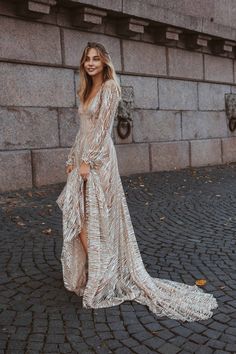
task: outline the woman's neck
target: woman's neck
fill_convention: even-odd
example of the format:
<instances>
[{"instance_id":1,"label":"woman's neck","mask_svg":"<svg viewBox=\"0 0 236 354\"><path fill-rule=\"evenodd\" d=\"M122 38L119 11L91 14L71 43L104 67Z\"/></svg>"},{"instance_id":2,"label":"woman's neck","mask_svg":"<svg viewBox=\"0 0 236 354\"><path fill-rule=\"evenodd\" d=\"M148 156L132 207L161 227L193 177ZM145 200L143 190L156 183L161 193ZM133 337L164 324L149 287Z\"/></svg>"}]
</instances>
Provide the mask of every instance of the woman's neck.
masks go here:
<instances>
[{"instance_id":1,"label":"woman's neck","mask_svg":"<svg viewBox=\"0 0 236 354\"><path fill-rule=\"evenodd\" d=\"M92 86L93 88L97 88L101 86L103 82L103 77L102 75L98 75L100 76L92 77Z\"/></svg>"}]
</instances>

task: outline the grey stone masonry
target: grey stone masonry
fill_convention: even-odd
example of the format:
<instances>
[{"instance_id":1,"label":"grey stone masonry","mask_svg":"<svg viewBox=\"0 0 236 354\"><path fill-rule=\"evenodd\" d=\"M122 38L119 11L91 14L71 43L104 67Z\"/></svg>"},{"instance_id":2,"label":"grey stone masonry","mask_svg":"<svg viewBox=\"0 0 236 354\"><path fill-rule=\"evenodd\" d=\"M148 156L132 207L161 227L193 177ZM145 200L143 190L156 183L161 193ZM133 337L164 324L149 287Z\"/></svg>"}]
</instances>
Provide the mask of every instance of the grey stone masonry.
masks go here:
<instances>
[{"instance_id":1,"label":"grey stone masonry","mask_svg":"<svg viewBox=\"0 0 236 354\"><path fill-rule=\"evenodd\" d=\"M203 78L203 55L200 53L189 52L185 50L174 48L168 48L169 64L169 75L172 76L183 78L190 78L202 80Z\"/></svg>"},{"instance_id":2,"label":"grey stone masonry","mask_svg":"<svg viewBox=\"0 0 236 354\"><path fill-rule=\"evenodd\" d=\"M199 110L203 110L204 111L208 110L211 111L221 111L225 110L225 96L224 98L225 93L230 93L231 88L227 85L214 84L204 83L200 83L198 84L199 104Z\"/></svg>"},{"instance_id":3,"label":"grey stone masonry","mask_svg":"<svg viewBox=\"0 0 236 354\"><path fill-rule=\"evenodd\" d=\"M162 141L181 140L181 116L179 112L164 111L156 110L138 110L135 112L134 121L133 136L134 142L143 142Z\"/></svg>"},{"instance_id":4,"label":"grey stone masonry","mask_svg":"<svg viewBox=\"0 0 236 354\"><path fill-rule=\"evenodd\" d=\"M9 190L13 190L23 188L32 188L32 179L31 160L31 156L30 151L22 151L9 151L0 152L1 177L0 192L3 192Z\"/></svg>"},{"instance_id":5,"label":"grey stone masonry","mask_svg":"<svg viewBox=\"0 0 236 354\"><path fill-rule=\"evenodd\" d=\"M51 68L43 66L17 64L0 62L0 82L4 83L4 85L0 85L0 105L5 106L26 106L43 107L47 106L54 107L71 107L75 104L75 99L73 75L73 71L68 69L56 68Z\"/></svg>"},{"instance_id":6,"label":"grey stone masonry","mask_svg":"<svg viewBox=\"0 0 236 354\"><path fill-rule=\"evenodd\" d=\"M166 56L164 47L151 44L147 43L142 43L135 41L128 41L124 40L123 43L124 67L124 72L134 73L156 75L166 75L167 71L165 58Z\"/></svg>"},{"instance_id":7,"label":"grey stone masonry","mask_svg":"<svg viewBox=\"0 0 236 354\"><path fill-rule=\"evenodd\" d=\"M32 156L33 178L34 185L38 187L39 186L50 184L53 184L55 180L59 183L65 181L66 173L65 168L63 163L65 160L70 149L63 148L59 149L56 149L47 149L33 150Z\"/></svg>"},{"instance_id":8,"label":"grey stone masonry","mask_svg":"<svg viewBox=\"0 0 236 354\"><path fill-rule=\"evenodd\" d=\"M227 137L227 124L225 114L225 112L211 111L184 111L182 114L182 123L183 139L191 140L192 139L206 139L218 137Z\"/></svg>"},{"instance_id":9,"label":"grey stone masonry","mask_svg":"<svg viewBox=\"0 0 236 354\"><path fill-rule=\"evenodd\" d=\"M179 142L153 143L151 145L151 157L152 171L173 170L189 167L190 163L189 158L189 142L180 141Z\"/></svg>"},{"instance_id":10,"label":"grey stone masonry","mask_svg":"<svg viewBox=\"0 0 236 354\"><path fill-rule=\"evenodd\" d=\"M208 55L204 55L205 73L205 79L211 81L227 82L232 83L234 82L234 77L233 73L234 67L234 62L233 60L228 58L218 57Z\"/></svg>"},{"instance_id":11,"label":"grey stone masonry","mask_svg":"<svg viewBox=\"0 0 236 354\"><path fill-rule=\"evenodd\" d=\"M209 0L192 0L176 2L170 0L148 1L131 0L127 1L116 0L63 0L24 0L12 1L0 0L0 154L1 162L0 179L1 191L14 190L66 181L65 162L80 126L79 108L80 100L77 94L80 80L79 69L81 55L88 40L103 43L110 55L122 89L122 98L112 130L112 136L116 149L121 176L133 173L158 171L236 162L236 131L229 130L229 118L225 110L225 94L236 93L236 26L234 20L236 8L234 3ZM122 133L130 123L130 134L123 138Z\"/></svg>"},{"instance_id":12,"label":"grey stone masonry","mask_svg":"<svg viewBox=\"0 0 236 354\"><path fill-rule=\"evenodd\" d=\"M207 139L203 140L197 140L191 141L191 162L192 166L211 165L216 165L221 163L222 162L221 151L221 144L220 139Z\"/></svg>"},{"instance_id":13,"label":"grey stone masonry","mask_svg":"<svg viewBox=\"0 0 236 354\"><path fill-rule=\"evenodd\" d=\"M0 106L0 128L1 132L0 139L0 149L13 150L17 149L44 148L57 147L59 143L58 131L57 110L54 108L31 108L25 107L1 108Z\"/></svg>"},{"instance_id":14,"label":"grey stone masonry","mask_svg":"<svg viewBox=\"0 0 236 354\"><path fill-rule=\"evenodd\" d=\"M197 93L197 83L189 81L176 80L164 79L159 79L159 105L160 109L184 110L197 110L198 98Z\"/></svg>"},{"instance_id":15,"label":"grey stone masonry","mask_svg":"<svg viewBox=\"0 0 236 354\"><path fill-rule=\"evenodd\" d=\"M59 28L48 24L44 24L22 20L1 16L0 25L0 36L1 40L0 53L0 57L9 60L13 60L32 63L42 63L60 65L62 62L62 58L60 36L60 32Z\"/></svg>"},{"instance_id":16,"label":"grey stone masonry","mask_svg":"<svg viewBox=\"0 0 236 354\"><path fill-rule=\"evenodd\" d=\"M118 163L119 171L121 175L126 175L134 173L138 173L139 171L146 172L150 171L150 167L149 154L148 144L141 143L139 144L122 144L116 145L116 150L118 157Z\"/></svg>"}]
</instances>

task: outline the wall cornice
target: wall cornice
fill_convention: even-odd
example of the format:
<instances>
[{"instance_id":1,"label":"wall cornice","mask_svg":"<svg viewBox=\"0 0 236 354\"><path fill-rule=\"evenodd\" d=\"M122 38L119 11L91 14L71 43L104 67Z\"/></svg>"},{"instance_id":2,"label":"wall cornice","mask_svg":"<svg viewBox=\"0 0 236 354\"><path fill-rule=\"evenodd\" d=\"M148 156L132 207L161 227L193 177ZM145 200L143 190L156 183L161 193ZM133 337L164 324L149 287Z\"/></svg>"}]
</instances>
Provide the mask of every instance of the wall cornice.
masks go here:
<instances>
[{"instance_id":1,"label":"wall cornice","mask_svg":"<svg viewBox=\"0 0 236 354\"><path fill-rule=\"evenodd\" d=\"M116 29L118 37L132 38L138 34L151 34L154 43L160 43L166 45L177 44L181 42L180 46L193 50L205 49L213 54L233 57L236 57L236 29L231 27L215 23L206 18L177 13L175 11L163 8L148 2L133 0L124 1L120 0L20 0L12 0L16 5L16 14L21 17L26 17L35 19L39 19L50 14L51 11L55 11L61 7L68 8L71 13L71 25L80 28L92 28L102 25L104 19L114 18L117 24Z\"/></svg>"}]
</instances>

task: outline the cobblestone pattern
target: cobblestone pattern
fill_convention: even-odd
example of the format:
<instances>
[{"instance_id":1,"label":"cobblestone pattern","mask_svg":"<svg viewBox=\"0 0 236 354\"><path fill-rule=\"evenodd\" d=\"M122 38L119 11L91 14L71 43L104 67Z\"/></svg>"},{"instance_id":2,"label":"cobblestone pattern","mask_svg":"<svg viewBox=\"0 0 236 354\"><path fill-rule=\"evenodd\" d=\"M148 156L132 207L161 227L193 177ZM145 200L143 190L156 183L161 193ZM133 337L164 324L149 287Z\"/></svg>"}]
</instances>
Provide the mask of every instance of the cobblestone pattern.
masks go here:
<instances>
[{"instance_id":1,"label":"cobblestone pattern","mask_svg":"<svg viewBox=\"0 0 236 354\"><path fill-rule=\"evenodd\" d=\"M63 186L59 184L38 189L5 193L1 195L0 280L0 354L94 353L137 354L159 353L164 354L212 354L236 353L236 212L236 165L178 171L140 174L122 178L138 242L146 268L152 276L184 282L192 285L198 279L206 279L205 291L214 293L219 303L219 307L212 318L205 321L190 323L183 323L165 318L158 318L145 307L133 301L127 301L119 306L101 309L82 309L81 298L66 290L63 285L60 258L62 243L62 234L61 213L55 201Z\"/></svg>"}]
</instances>

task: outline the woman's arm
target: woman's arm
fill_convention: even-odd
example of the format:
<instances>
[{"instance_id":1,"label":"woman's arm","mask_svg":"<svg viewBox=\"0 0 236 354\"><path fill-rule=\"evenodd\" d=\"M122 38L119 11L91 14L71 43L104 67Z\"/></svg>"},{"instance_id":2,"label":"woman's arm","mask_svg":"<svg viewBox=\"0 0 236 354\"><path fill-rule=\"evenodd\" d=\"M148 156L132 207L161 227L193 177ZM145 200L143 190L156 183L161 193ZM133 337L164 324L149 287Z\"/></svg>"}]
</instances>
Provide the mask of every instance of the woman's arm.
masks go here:
<instances>
[{"instance_id":1,"label":"woman's arm","mask_svg":"<svg viewBox=\"0 0 236 354\"><path fill-rule=\"evenodd\" d=\"M97 163L102 162L102 158L101 153L104 141L105 138L113 123L116 112L120 98L119 97L119 93L115 81L111 79L104 83L101 99L101 104L93 131L91 131L84 147L81 160L90 165L90 167L94 167Z\"/></svg>"},{"instance_id":2,"label":"woman's arm","mask_svg":"<svg viewBox=\"0 0 236 354\"><path fill-rule=\"evenodd\" d=\"M74 167L75 163L75 152L74 154L75 146L75 142L74 142L69 152L66 162L66 166L73 165Z\"/></svg>"},{"instance_id":3,"label":"woman's arm","mask_svg":"<svg viewBox=\"0 0 236 354\"><path fill-rule=\"evenodd\" d=\"M76 147L78 140L79 131L78 131L73 144L71 148L67 157L66 164L66 166L75 166L75 153Z\"/></svg>"}]
</instances>

